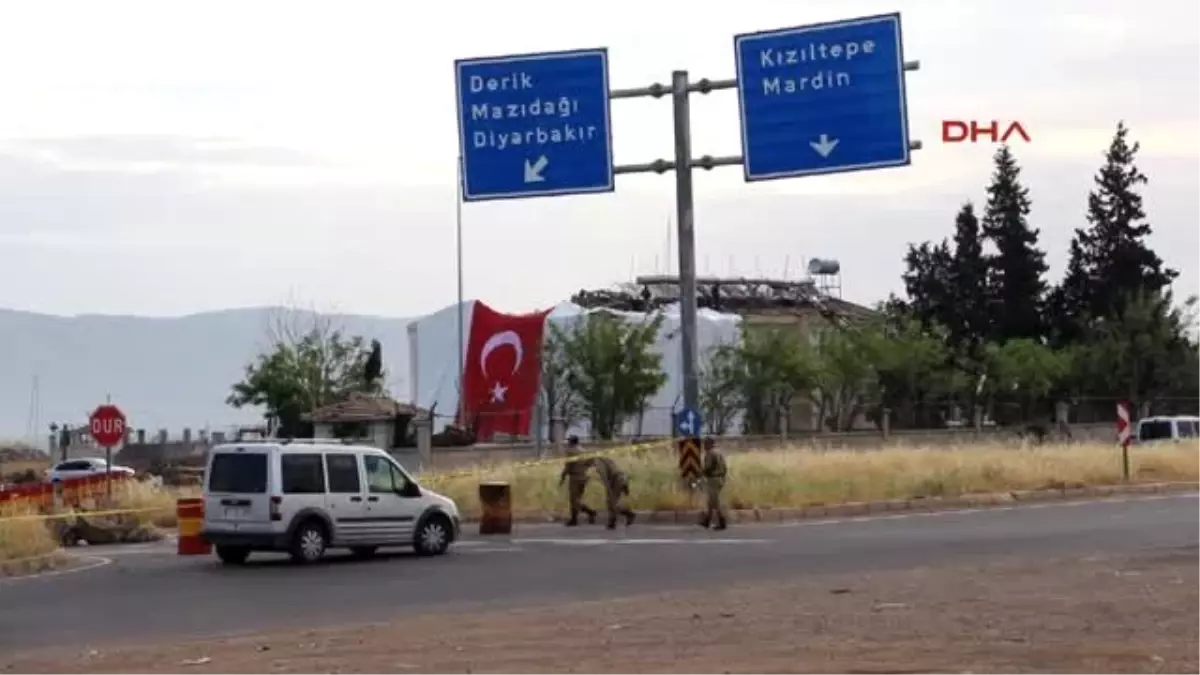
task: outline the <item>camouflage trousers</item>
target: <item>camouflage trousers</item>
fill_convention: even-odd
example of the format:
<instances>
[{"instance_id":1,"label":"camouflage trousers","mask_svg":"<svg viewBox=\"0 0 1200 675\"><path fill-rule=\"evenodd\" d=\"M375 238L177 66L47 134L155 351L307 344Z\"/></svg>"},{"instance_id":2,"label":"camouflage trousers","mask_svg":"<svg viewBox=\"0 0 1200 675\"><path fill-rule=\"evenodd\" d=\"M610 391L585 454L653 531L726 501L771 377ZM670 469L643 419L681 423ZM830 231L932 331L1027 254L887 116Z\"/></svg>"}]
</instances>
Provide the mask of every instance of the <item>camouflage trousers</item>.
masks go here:
<instances>
[{"instance_id":1,"label":"camouflage trousers","mask_svg":"<svg viewBox=\"0 0 1200 675\"><path fill-rule=\"evenodd\" d=\"M569 524L577 523L578 519L578 515L582 512L587 516L590 522L594 523L596 518L596 511L583 503L583 498L587 484L587 478L581 480L572 478L568 482L569 514Z\"/></svg>"},{"instance_id":2,"label":"camouflage trousers","mask_svg":"<svg viewBox=\"0 0 1200 675\"><path fill-rule=\"evenodd\" d=\"M622 474L614 477L605 485L606 507L608 514L607 528L611 529L615 528L618 515L625 516L627 526L632 523L636 515L624 502L624 498L629 492L628 478Z\"/></svg>"},{"instance_id":3,"label":"camouflage trousers","mask_svg":"<svg viewBox=\"0 0 1200 675\"><path fill-rule=\"evenodd\" d=\"M721 503L721 494L725 485L725 477L712 477L702 479L706 500L706 507L700 524L707 526L715 516L719 526L725 526L727 519L727 515Z\"/></svg>"}]
</instances>

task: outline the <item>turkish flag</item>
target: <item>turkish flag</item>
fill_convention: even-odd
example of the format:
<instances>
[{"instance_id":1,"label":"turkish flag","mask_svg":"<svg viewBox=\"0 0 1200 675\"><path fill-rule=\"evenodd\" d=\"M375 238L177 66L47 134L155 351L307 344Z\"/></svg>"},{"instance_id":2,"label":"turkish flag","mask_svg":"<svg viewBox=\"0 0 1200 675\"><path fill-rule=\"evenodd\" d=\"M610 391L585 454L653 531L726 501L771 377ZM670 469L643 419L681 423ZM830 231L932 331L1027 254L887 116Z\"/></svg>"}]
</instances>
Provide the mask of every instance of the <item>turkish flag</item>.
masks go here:
<instances>
[{"instance_id":1,"label":"turkish flag","mask_svg":"<svg viewBox=\"0 0 1200 675\"><path fill-rule=\"evenodd\" d=\"M466 417L459 420L459 425L474 427L477 440L490 441L497 432L519 435L529 435L531 410L536 401L540 382L540 361L546 318L550 310L528 314L515 315L499 313L481 302L475 301L470 324L469 339L464 361L462 414Z\"/></svg>"}]
</instances>

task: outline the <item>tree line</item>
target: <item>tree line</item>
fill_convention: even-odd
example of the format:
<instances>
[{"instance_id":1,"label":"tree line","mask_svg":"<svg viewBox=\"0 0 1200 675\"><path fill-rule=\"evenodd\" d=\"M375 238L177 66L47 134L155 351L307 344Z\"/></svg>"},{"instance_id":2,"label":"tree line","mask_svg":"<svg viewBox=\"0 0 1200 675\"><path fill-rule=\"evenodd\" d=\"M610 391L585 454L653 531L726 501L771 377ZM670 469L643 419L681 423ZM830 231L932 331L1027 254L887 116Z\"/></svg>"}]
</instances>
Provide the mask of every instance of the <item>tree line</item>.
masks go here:
<instances>
[{"instance_id":1,"label":"tree line","mask_svg":"<svg viewBox=\"0 0 1200 675\"><path fill-rule=\"evenodd\" d=\"M1039 229L1031 224L1032 202L1029 189L1022 184L1018 162L1006 145L994 155L994 169L981 212L968 200L957 213L951 238L909 246L905 259L905 299L893 297L885 304L885 314L898 321L913 320L923 332L944 341L942 370L964 377L967 384L997 377L997 359L1019 362L1041 373L1041 383L1011 383L1012 392L1035 398L1076 398L1085 396L1126 399L1147 410L1170 399L1192 399L1186 406L1194 410L1198 391L1195 295L1177 303L1170 288L1177 275L1145 242L1152 231L1140 192L1149 180L1135 164L1139 143L1130 141L1128 128L1123 122L1118 125L1086 200L1086 225L1073 231L1065 276L1055 284L1047 279L1046 253L1039 247ZM973 404L986 399L986 389L951 390L944 393L964 394Z\"/></svg>"},{"instance_id":2,"label":"tree line","mask_svg":"<svg viewBox=\"0 0 1200 675\"><path fill-rule=\"evenodd\" d=\"M952 217L953 233L940 241L911 244L904 256L904 297L890 296L865 320L814 315L816 327L802 330L746 325L734 343L717 345L700 356L701 412L709 433L775 433L782 412L804 399L811 401L820 428L843 431L864 420L880 423L884 409L895 427L939 427L949 425L951 405L971 417L979 410L1000 425L1050 420L1056 403L1104 399L1098 418L1111 419L1113 400L1129 400L1141 411L1195 413L1200 397L1200 360L1195 329L1197 297L1176 302L1170 287L1178 275L1145 242L1151 231L1140 191L1149 181L1135 164L1139 146L1120 122L1085 201L1086 225L1073 231L1066 274L1056 284L1047 279L1046 253L1039 246L1040 230L1031 223L1033 201L1011 149L1003 145L993 156L994 167L981 208L966 200ZM634 320L597 310L564 325L550 323L544 338L540 401L549 416L573 423L587 420L595 437L612 438L632 419L639 435L649 402L667 382L657 345L665 318L654 311ZM244 379L233 386L229 404L263 406L274 425L286 433L303 432L300 414L360 391L375 393L383 390L378 348L316 320L302 331L282 321L274 329L271 347L247 367Z\"/></svg>"},{"instance_id":3,"label":"tree line","mask_svg":"<svg viewBox=\"0 0 1200 675\"><path fill-rule=\"evenodd\" d=\"M701 412L710 433L729 433L737 420L745 433L773 433L780 415L802 397L812 401L820 428L845 431L862 419L878 422L886 408L893 426L945 427L951 403L971 417L978 409L1000 425L1050 421L1057 402L1102 401L1093 415L1104 420L1114 416L1113 401L1123 399L1146 411L1195 413L1200 400L1200 362L1195 328L1197 297L1176 302L1169 287L1178 275L1145 242L1151 231L1140 190L1149 181L1134 163L1139 147L1124 123L1119 123L1086 199L1086 225L1073 231L1066 274L1056 284L1047 280L1046 252L1039 247L1039 229L1031 224L1032 200L1013 151L1004 145L993 156L994 167L981 210L967 200L953 217L953 234L941 241L911 244L904 257L904 297L890 296L868 320L833 320L807 332L745 325L738 343L711 348L701 361ZM646 402L663 384L659 360L650 354L662 317L629 326L601 312L589 315L570 330L553 330L544 354L543 395L552 415L570 421L587 418L597 436L610 437L626 420L644 415Z\"/></svg>"}]
</instances>

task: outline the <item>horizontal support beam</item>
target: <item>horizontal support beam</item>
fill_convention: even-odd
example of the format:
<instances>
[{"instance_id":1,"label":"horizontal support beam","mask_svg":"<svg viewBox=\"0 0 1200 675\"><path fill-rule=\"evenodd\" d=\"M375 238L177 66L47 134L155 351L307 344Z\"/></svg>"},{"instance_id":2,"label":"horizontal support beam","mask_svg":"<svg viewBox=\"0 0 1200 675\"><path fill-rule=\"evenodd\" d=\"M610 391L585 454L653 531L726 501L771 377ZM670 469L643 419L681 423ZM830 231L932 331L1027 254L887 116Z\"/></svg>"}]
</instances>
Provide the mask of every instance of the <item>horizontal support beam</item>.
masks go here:
<instances>
[{"instance_id":1,"label":"horizontal support beam","mask_svg":"<svg viewBox=\"0 0 1200 675\"><path fill-rule=\"evenodd\" d=\"M614 174L651 173L662 174L673 170L677 167L674 161L659 159L648 163L621 165L614 166ZM709 155L691 160L692 167L710 170L717 167L726 166L741 166L744 162L744 157L737 155L714 157ZM909 149L913 151L922 149L923 144L919 139L909 142Z\"/></svg>"},{"instance_id":2,"label":"horizontal support beam","mask_svg":"<svg viewBox=\"0 0 1200 675\"><path fill-rule=\"evenodd\" d=\"M609 92L610 99L619 99L649 97L660 98L671 93L671 86L660 83L655 83L647 87L620 89L614 89ZM688 92L706 94L714 91L730 89L736 89L738 85L738 79L711 80L704 78L689 85ZM904 63L902 68L906 71L916 71L920 69L920 60L911 60Z\"/></svg>"},{"instance_id":3,"label":"horizontal support beam","mask_svg":"<svg viewBox=\"0 0 1200 675\"><path fill-rule=\"evenodd\" d=\"M614 174L647 173L651 172L661 174L674 170L677 166L674 161L660 159L652 162L640 164L619 165L614 167ZM721 166L742 166L743 159L740 155L715 157L709 155L691 159L692 166L708 170Z\"/></svg>"}]
</instances>

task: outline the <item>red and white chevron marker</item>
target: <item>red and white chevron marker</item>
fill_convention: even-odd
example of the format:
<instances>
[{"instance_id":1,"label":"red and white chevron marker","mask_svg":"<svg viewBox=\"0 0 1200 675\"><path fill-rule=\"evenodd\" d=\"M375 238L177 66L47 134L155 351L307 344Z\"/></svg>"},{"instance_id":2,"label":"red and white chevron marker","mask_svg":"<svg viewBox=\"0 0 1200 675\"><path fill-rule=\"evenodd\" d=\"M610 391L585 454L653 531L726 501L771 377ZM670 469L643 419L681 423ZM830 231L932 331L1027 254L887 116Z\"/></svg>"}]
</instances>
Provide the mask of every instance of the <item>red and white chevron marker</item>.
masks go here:
<instances>
[{"instance_id":1,"label":"red and white chevron marker","mask_svg":"<svg viewBox=\"0 0 1200 675\"><path fill-rule=\"evenodd\" d=\"M1118 443L1124 447L1126 447L1132 442L1131 420L1129 404L1124 402L1119 402L1117 405L1117 421L1116 423Z\"/></svg>"}]
</instances>

